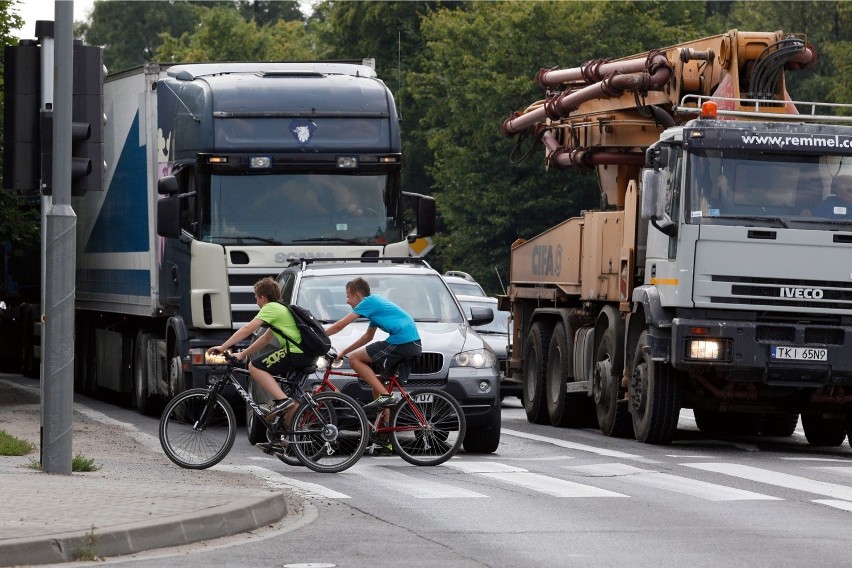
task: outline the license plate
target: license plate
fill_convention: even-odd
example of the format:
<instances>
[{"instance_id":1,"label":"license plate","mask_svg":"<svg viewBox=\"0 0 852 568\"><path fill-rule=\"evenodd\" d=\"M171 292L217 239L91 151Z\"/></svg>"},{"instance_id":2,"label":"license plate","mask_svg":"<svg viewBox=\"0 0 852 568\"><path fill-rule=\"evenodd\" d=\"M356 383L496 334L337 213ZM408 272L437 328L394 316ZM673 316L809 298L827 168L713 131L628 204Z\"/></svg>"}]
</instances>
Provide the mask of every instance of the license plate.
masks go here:
<instances>
[{"instance_id":1,"label":"license plate","mask_svg":"<svg viewBox=\"0 0 852 568\"><path fill-rule=\"evenodd\" d=\"M424 403L428 404L433 402L433 394L416 394L412 396L414 402L419 403Z\"/></svg>"},{"instance_id":2,"label":"license plate","mask_svg":"<svg viewBox=\"0 0 852 568\"><path fill-rule=\"evenodd\" d=\"M770 354L771 359L776 360L787 360L808 361L827 362L828 349L824 348L809 348L778 346L772 346Z\"/></svg>"}]
</instances>

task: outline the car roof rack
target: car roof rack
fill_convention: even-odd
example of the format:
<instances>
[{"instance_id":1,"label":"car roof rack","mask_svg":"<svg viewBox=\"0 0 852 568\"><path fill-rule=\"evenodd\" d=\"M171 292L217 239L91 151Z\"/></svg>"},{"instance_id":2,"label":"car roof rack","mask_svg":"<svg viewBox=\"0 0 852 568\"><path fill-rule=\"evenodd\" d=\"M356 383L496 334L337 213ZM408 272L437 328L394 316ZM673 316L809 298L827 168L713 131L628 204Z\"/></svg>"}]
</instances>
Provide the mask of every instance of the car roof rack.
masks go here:
<instances>
[{"instance_id":1,"label":"car roof rack","mask_svg":"<svg viewBox=\"0 0 852 568\"><path fill-rule=\"evenodd\" d=\"M291 259L287 266L288 267L300 265L303 270L307 265L322 263L347 264L377 264L381 263L400 264L408 264L424 266L428 268L432 268L424 258L420 257L320 257Z\"/></svg>"},{"instance_id":2,"label":"car roof rack","mask_svg":"<svg viewBox=\"0 0 852 568\"><path fill-rule=\"evenodd\" d=\"M466 272L454 270L449 270L444 273L443 276L456 277L462 278L475 283L475 279L471 275Z\"/></svg>"}]
</instances>

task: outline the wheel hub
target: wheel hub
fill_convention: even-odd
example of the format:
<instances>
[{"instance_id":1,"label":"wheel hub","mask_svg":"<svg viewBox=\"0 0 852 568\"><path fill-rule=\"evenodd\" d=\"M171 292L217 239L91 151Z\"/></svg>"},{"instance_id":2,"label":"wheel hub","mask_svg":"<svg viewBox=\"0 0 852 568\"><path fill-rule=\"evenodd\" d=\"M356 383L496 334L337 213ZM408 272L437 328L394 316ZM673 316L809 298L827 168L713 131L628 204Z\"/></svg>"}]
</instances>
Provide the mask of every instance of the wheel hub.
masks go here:
<instances>
[{"instance_id":1,"label":"wheel hub","mask_svg":"<svg viewBox=\"0 0 852 568\"><path fill-rule=\"evenodd\" d=\"M338 429L335 425L331 424L327 424L323 426L321 434L322 439L326 442L330 442L336 440L338 436Z\"/></svg>"},{"instance_id":2,"label":"wheel hub","mask_svg":"<svg viewBox=\"0 0 852 568\"><path fill-rule=\"evenodd\" d=\"M599 404L609 399L610 385L610 379L612 366L608 357L606 359L599 361L595 364L595 369L593 379L593 393L595 402Z\"/></svg>"},{"instance_id":3,"label":"wheel hub","mask_svg":"<svg viewBox=\"0 0 852 568\"><path fill-rule=\"evenodd\" d=\"M631 378L630 399L630 403L633 408L640 412L644 411L646 400L646 391L645 386L647 383L647 368L644 363L639 365L635 368Z\"/></svg>"}]
</instances>

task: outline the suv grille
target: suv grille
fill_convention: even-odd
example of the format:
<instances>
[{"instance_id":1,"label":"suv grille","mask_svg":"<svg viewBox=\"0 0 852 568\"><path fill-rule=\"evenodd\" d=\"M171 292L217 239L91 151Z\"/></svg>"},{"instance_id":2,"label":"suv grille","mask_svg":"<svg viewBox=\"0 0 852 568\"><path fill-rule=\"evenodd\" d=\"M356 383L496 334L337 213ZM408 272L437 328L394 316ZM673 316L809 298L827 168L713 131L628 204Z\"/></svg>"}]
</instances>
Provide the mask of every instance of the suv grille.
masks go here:
<instances>
[{"instance_id":1,"label":"suv grille","mask_svg":"<svg viewBox=\"0 0 852 568\"><path fill-rule=\"evenodd\" d=\"M443 366L443 354L431 352L423 352L413 367L411 374L415 382L419 382L412 375L428 375L440 373ZM377 374L381 374L381 369L376 362L370 362L371 369Z\"/></svg>"}]
</instances>

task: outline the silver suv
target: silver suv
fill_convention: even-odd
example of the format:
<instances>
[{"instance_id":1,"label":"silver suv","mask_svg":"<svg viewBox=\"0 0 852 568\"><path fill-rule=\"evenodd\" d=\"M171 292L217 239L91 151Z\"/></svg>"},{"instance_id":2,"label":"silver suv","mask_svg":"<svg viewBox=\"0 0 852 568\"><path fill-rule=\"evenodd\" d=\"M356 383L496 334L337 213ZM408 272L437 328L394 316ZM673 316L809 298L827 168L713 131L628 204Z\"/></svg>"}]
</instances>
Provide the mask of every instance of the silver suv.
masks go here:
<instances>
[{"instance_id":1,"label":"silver suv","mask_svg":"<svg viewBox=\"0 0 852 568\"><path fill-rule=\"evenodd\" d=\"M488 308L474 308L470 318L466 317L456 298L439 273L420 258L304 259L293 263L277 276L284 303L295 303L308 309L325 324L330 324L350 313L351 309L346 303L345 286L353 278L362 277L370 283L371 293L386 297L407 311L415 320L422 342L423 351L405 387L414 392L418 386L438 387L445 390L458 400L464 409L467 425L464 447L470 453L492 453L499 446L501 421L500 386L500 370L495 352L477 333L472 326L491 322L495 314ZM369 387L361 381L347 377L331 377L336 386L345 393L365 403L373 399ZM331 338L335 348L340 351L363 334L368 324L367 319L359 319ZM379 329L375 338L382 339L387 335Z\"/></svg>"}]
</instances>

